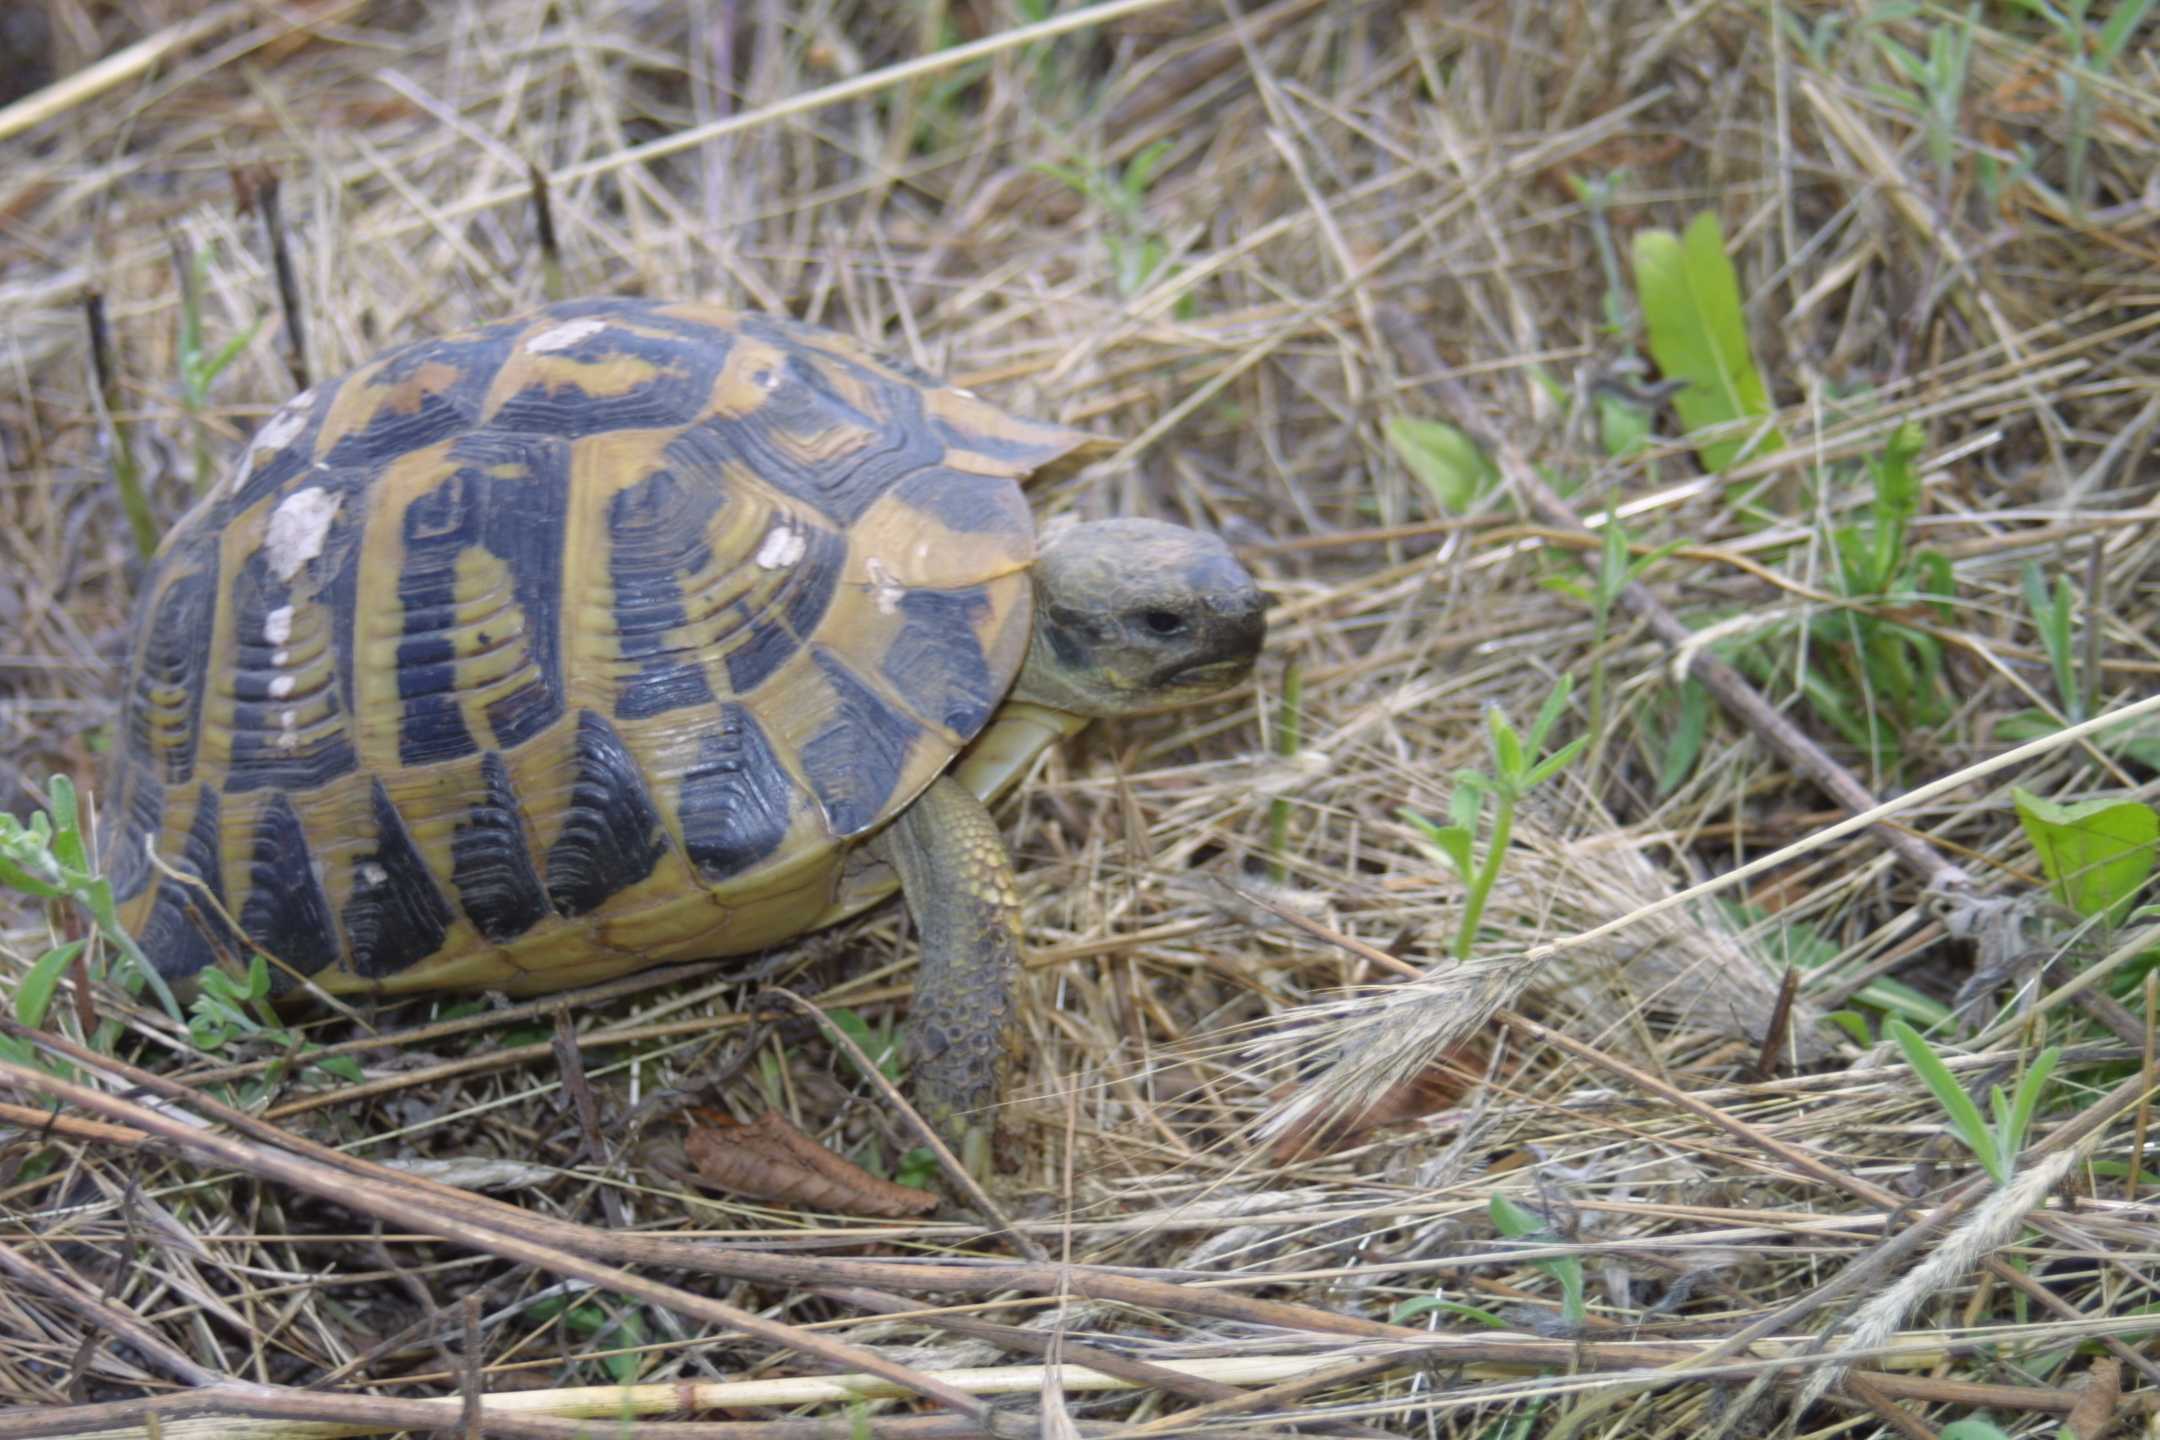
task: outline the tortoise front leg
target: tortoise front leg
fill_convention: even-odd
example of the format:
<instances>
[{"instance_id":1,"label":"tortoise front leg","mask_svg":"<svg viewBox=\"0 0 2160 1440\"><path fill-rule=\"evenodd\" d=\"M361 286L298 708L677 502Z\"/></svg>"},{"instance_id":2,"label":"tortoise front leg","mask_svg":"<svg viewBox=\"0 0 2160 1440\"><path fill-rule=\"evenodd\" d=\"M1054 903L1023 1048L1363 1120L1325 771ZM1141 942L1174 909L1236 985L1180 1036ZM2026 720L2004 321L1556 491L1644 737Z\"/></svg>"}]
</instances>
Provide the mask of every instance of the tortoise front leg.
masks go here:
<instances>
[{"instance_id":1,"label":"tortoise front leg","mask_svg":"<svg viewBox=\"0 0 2160 1440\"><path fill-rule=\"evenodd\" d=\"M927 1119L957 1147L971 1174L987 1175L995 1104L1002 1098L1007 1060L1017 1045L1015 985L1020 956L1021 919L1017 886L1009 855L985 804L951 776L941 776L890 824L878 845L896 870L920 939L921 955L908 1032L913 1098Z\"/></svg>"}]
</instances>

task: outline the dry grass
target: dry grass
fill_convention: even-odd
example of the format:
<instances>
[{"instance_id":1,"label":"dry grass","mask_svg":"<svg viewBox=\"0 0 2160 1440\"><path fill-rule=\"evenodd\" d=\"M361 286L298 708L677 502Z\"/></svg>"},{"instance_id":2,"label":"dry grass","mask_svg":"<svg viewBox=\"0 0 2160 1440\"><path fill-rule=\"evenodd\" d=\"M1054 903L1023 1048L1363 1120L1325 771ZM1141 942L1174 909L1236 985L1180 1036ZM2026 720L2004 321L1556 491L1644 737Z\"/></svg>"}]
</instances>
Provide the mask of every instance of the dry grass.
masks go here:
<instances>
[{"instance_id":1,"label":"dry grass","mask_svg":"<svg viewBox=\"0 0 2160 1440\"><path fill-rule=\"evenodd\" d=\"M102 293L115 344L114 410L163 518L294 386L262 223L234 207L234 170L275 171L317 377L391 343L542 300L527 167L547 171L568 288L729 299L861 333L1013 404L1125 439L1116 460L1042 496L1046 509L1163 514L1219 529L1280 598L1259 682L1231 704L1097 730L1048 764L1006 816L1030 897L1029 1059L1010 1117L1014 1239L962 1221L876 1225L755 1211L689 1187L673 1150L676 1093L711 1086L742 1114L775 1102L836 1147L892 1154L902 1132L809 1027L779 1029L741 1066L739 1004L770 976L879 1019L904 995L913 951L892 909L765 967L621 983L574 1011L600 1146L568 1100L551 1007L412 1007L314 1025L326 1044L415 1031L360 1054L367 1084L254 1086L271 1056L202 1057L108 987L55 1007L54 1033L124 1019L111 1050L179 1083L168 1102L87 1066L49 1124L54 1088L1 1083L0 1407L110 1406L0 1415L0 1433L573 1433L529 1416L683 1414L743 1435L976 1433L992 1366L1064 1358L1123 1371L1119 1390L1018 1371L1007 1421L1032 1433L1413 1433L1431 1436L1925 1435L1984 1411L2009 1435L2128 1433L2154 1416L2155 1191L2130 1192L2153 1061L2137 988L2143 933L2083 933L2045 907L2008 786L2069 798L2151 789L2140 761L2065 739L1988 773L2004 716L2059 700L2020 582L2027 561L2075 588L2078 675L2100 714L2152 690L2160 209L2155 29L2069 91L2062 37L2012 6L1989 6L1938 134L1883 48L1963 33L1962 11L1717 0L1451 4L1142 0L1026 35L1009 6L757 0L45 4L0 13L0 70L31 86L148 38L150 62L0 135L0 792L20 815L47 773L96 777L134 565L84 341L83 295ZM1719 215L1788 448L1714 477L1675 439L1615 460L1597 446L1596 397L1640 392L1639 332L1609 327L1599 243ZM1927 624L1944 651L1946 704L1916 721L1846 679L1830 533L1871 498L1849 466L1909 419L1929 440L1916 538L1953 565L1959 605ZM1527 459L1586 516L1619 502L1638 546L1679 545L1646 572L1648 599L1735 655L1779 712L1880 798L1942 780L1880 831L1829 832L1851 806L1756 725L1712 709L1691 767L1658 783L1683 708L1666 632L1623 609L1602 637L1583 603L1545 584L1596 550L1538 498ZM1821 1016L1886 995L1947 1004L1979 972L1976 1003L1940 1042L1969 1086L2005 1081L2043 1043L2067 1047L2019 1184L1996 1194L1891 1047L1862 1048ZM1597 743L1528 801L1467 969L1448 959L1465 889L1398 811L1444 816L1454 773L1487 764L1486 706L1527 721L1564 674L1579 682L1558 733ZM1472 515L1444 511L1384 438L1398 414L1447 418L1519 450ZM212 344L264 323L195 416L179 405L174 246L206 256L203 319ZM1398 1121L1283 1160L1262 1137L1294 1096L1394 1105ZM722 1385L874 1364L935 1401L925 1414ZM1826 682L1895 734L1869 756L1795 696ZM47 947L53 918L24 908L0 941L0 996ZM1116 180L1160 144L1153 180L1127 205L1044 169ZM1807 968L1782 1051L1763 1044L1791 961ZM1490 1210L1504 1194L1547 1233L1508 1240ZM1565 1319L1557 1266L1583 1276L1587 1317ZM261 1118L198 1123L236 1085ZM1973 881L1944 908L1926 886L1953 863ZM1592 209L1570 181L1617 181Z\"/></svg>"}]
</instances>

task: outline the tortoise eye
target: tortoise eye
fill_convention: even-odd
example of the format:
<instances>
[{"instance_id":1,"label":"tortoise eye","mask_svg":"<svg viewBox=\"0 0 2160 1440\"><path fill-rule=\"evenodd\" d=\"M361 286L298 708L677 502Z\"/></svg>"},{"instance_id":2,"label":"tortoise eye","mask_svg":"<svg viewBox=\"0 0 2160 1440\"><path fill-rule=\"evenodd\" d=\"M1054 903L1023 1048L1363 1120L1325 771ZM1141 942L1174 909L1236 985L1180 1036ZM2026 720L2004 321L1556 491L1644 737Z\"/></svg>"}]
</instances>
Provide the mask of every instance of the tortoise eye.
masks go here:
<instances>
[{"instance_id":1,"label":"tortoise eye","mask_svg":"<svg viewBox=\"0 0 2160 1440\"><path fill-rule=\"evenodd\" d=\"M1162 637L1169 637L1184 633L1187 621L1178 613L1166 610L1154 609L1142 613L1141 622L1151 634Z\"/></svg>"}]
</instances>

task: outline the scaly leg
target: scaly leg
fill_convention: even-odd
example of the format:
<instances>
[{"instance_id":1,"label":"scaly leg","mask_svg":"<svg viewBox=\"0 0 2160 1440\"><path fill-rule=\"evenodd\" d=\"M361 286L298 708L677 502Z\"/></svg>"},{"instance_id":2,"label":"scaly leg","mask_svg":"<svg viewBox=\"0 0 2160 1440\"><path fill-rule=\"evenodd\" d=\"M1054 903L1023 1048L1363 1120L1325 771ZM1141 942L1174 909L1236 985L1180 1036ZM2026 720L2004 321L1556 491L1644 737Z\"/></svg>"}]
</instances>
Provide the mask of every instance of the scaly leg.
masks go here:
<instances>
[{"instance_id":1,"label":"scaly leg","mask_svg":"<svg viewBox=\"0 0 2160 1440\"><path fill-rule=\"evenodd\" d=\"M1018 892L1010 857L984 803L951 776L941 776L891 824L879 843L896 870L920 939L921 955L909 1027L908 1048L913 1060L911 1090L925 1117L958 1148L970 1172L980 1177L988 1174L995 1105L1001 1099L1008 1060L1017 1044L1015 982L1020 956L1021 919Z\"/></svg>"}]
</instances>

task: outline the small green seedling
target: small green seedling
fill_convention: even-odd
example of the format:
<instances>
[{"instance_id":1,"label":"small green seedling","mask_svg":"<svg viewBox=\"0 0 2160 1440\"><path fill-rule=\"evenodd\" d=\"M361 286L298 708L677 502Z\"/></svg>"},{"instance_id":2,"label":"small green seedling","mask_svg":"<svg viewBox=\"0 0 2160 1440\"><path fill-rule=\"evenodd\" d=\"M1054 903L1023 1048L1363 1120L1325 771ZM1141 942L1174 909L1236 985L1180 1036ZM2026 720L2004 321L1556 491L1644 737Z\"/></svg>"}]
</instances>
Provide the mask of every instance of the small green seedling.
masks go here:
<instances>
[{"instance_id":1,"label":"small green seedling","mask_svg":"<svg viewBox=\"0 0 2160 1440\"><path fill-rule=\"evenodd\" d=\"M1581 1260L1572 1255L1531 1262L1556 1280L1562 1292L1561 1317L1569 1329L1579 1328L1587 1317L1583 1266ZM1505 1195L1495 1192L1489 1203L1489 1214L1496 1228L1510 1239L1557 1243L1561 1238L1537 1216L1517 1205Z\"/></svg>"},{"instance_id":2,"label":"small green seedling","mask_svg":"<svg viewBox=\"0 0 2160 1440\"><path fill-rule=\"evenodd\" d=\"M1547 738L1572 695L1572 679L1564 676L1541 708L1527 735L1519 734L1497 706L1486 711L1494 767L1490 775L1472 770L1459 771L1449 800L1450 824L1440 827L1407 807L1397 812L1462 877L1468 887L1463 918L1453 946L1456 959L1469 957L1485 904L1495 884L1509 845L1516 808L1529 792L1572 762L1587 744L1588 736L1579 736L1540 759ZM1482 862L1476 858L1476 826L1489 796L1493 803L1493 816Z\"/></svg>"},{"instance_id":3,"label":"small green seedling","mask_svg":"<svg viewBox=\"0 0 2160 1440\"><path fill-rule=\"evenodd\" d=\"M1598 657L1593 664L1589 704L1591 737L1600 741L1604 727L1607 671L1605 653L1612 613L1625 587L1639 580L1654 565L1680 547L1676 541L1638 557L1631 557L1629 537L1615 506L1609 507L1600 534L1599 564L1587 584L1567 576L1548 577L1546 586L1571 596L1590 608L1593 616L1592 654Z\"/></svg>"},{"instance_id":4,"label":"small green seedling","mask_svg":"<svg viewBox=\"0 0 2160 1440\"><path fill-rule=\"evenodd\" d=\"M147 984L173 1019L181 1019L179 1002L118 921L117 906L108 880L98 874L81 828L77 793L70 778L57 774L49 781L45 806L25 825L12 815L0 811L0 884L35 899L68 903L84 912L105 947L124 959L120 979L131 991Z\"/></svg>"},{"instance_id":5,"label":"small green seedling","mask_svg":"<svg viewBox=\"0 0 2160 1440\"><path fill-rule=\"evenodd\" d=\"M1983 1120L1978 1107L1919 1032L1899 1018L1892 1018L1886 1027L1912 1067L1945 1112L1954 1132L1999 1187L2010 1184L2043 1089L2060 1059L2060 1047L2049 1047L2034 1058L2017 1084L2014 1097L2006 1099L2000 1086L1991 1087L1989 1097L1993 1123Z\"/></svg>"},{"instance_id":6,"label":"small green seedling","mask_svg":"<svg viewBox=\"0 0 2160 1440\"><path fill-rule=\"evenodd\" d=\"M1936 169L1938 186L1944 191L1951 189L1971 54L1980 8L1974 3L1960 24L1937 24L1928 30L1928 50L1924 59L1882 29L1871 33L1874 43L1895 76L1909 89L1892 85L1872 87L1879 99L1922 116L1930 159Z\"/></svg>"},{"instance_id":7,"label":"small green seedling","mask_svg":"<svg viewBox=\"0 0 2160 1440\"><path fill-rule=\"evenodd\" d=\"M1174 143L1169 139L1158 140L1133 155L1121 169L1040 162L1034 167L1102 207L1110 222L1103 236L1118 293L1128 298L1139 295L1157 281L1173 279L1177 271L1168 265L1168 244L1146 214L1147 195ZM1173 313L1184 319L1195 313L1196 298L1189 293L1179 298Z\"/></svg>"},{"instance_id":8,"label":"small green seedling","mask_svg":"<svg viewBox=\"0 0 2160 1440\"><path fill-rule=\"evenodd\" d=\"M213 351L207 348L204 332L201 297L212 259L209 251L190 252L176 241L174 262L181 273L181 323L178 346L179 398L189 423L194 469L194 484L198 493L209 485L214 476L209 427L205 417L210 408L210 391L215 381L254 340L268 317L259 316L246 330Z\"/></svg>"}]
</instances>

